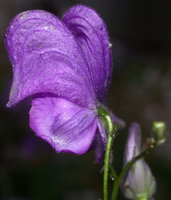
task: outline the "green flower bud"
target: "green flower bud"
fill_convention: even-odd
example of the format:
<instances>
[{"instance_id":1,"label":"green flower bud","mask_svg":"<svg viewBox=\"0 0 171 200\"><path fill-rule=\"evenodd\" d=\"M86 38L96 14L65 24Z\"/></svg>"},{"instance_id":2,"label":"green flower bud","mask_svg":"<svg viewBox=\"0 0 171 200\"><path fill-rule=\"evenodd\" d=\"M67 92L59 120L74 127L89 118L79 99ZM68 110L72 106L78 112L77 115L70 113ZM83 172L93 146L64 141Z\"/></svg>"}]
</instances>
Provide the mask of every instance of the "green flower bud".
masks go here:
<instances>
[{"instance_id":1,"label":"green flower bud","mask_svg":"<svg viewBox=\"0 0 171 200\"><path fill-rule=\"evenodd\" d=\"M165 122L161 121L156 121L154 122L153 123L153 131L155 135L154 136L158 144L161 144L165 142L166 140L166 131L167 127Z\"/></svg>"}]
</instances>

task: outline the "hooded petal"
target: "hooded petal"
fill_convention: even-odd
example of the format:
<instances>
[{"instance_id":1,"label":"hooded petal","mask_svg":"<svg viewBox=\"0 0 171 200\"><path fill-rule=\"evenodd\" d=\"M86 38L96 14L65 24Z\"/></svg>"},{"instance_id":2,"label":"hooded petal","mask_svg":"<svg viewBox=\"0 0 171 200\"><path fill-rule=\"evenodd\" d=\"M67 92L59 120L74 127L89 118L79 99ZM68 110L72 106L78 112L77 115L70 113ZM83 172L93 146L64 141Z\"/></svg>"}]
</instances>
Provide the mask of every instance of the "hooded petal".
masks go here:
<instances>
[{"instance_id":1,"label":"hooded petal","mask_svg":"<svg viewBox=\"0 0 171 200\"><path fill-rule=\"evenodd\" d=\"M111 70L111 63L110 44L108 39L108 35L106 27L103 21L97 13L92 9L88 7L81 5L77 5L68 10L65 14L63 18L64 23L67 25L74 35L82 50L86 59L89 68L89 72L91 75L91 79L93 83L94 89L99 100L103 97L108 81Z\"/></svg>"},{"instance_id":2,"label":"hooded petal","mask_svg":"<svg viewBox=\"0 0 171 200\"><path fill-rule=\"evenodd\" d=\"M35 10L33 11L26 11L16 16L9 26L6 36L6 42L9 55L13 67L14 77L8 106L10 106L30 95L38 93L51 93L58 96L66 98L83 106L91 105L94 98L94 94L92 86L89 80L89 77L85 69L87 68L84 60L80 52L80 50L71 33L65 25L55 16L45 11L39 10Z\"/></svg>"},{"instance_id":3,"label":"hooded petal","mask_svg":"<svg viewBox=\"0 0 171 200\"><path fill-rule=\"evenodd\" d=\"M43 98L35 98L32 102L32 107L30 111L30 126L37 136L38 136L50 143L57 152L70 152L78 154L82 154L86 152L90 147L94 138L97 127L96 117L96 113L92 110L85 108L79 106L67 100L61 98L49 97L45 97Z\"/></svg>"}]
</instances>

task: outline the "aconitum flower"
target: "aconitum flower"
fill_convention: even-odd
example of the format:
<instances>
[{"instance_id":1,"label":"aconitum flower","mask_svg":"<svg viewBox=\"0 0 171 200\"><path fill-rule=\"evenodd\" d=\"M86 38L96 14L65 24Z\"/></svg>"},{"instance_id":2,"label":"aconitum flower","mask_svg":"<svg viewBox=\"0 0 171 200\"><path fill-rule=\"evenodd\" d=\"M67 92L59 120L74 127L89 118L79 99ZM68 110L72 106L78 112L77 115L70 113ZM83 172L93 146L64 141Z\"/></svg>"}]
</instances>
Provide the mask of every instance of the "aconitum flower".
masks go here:
<instances>
[{"instance_id":1,"label":"aconitum flower","mask_svg":"<svg viewBox=\"0 0 171 200\"><path fill-rule=\"evenodd\" d=\"M135 162L135 163L129 171L124 181L123 188L123 192L126 198L131 199L138 200L142 200L151 199L154 194L156 190L156 182L149 167L145 161L146 160L142 159ZM133 159L133 158L141 153L141 132L140 127L137 123L133 123L130 128L126 147L125 152L125 163L123 164L126 164Z\"/></svg>"},{"instance_id":2,"label":"aconitum flower","mask_svg":"<svg viewBox=\"0 0 171 200\"><path fill-rule=\"evenodd\" d=\"M82 5L78 5L69 9L64 15L62 19L59 19L51 13L41 10L33 10L24 12L16 16L8 27L6 38L7 49L13 68L13 81L9 99L7 106L10 107L27 97L33 95L32 106L29 114L30 118L30 127L37 135L50 143L57 152L70 152L78 154L83 154L90 148L94 140L98 140L98 144L105 144L106 135L100 119L98 115L98 108L102 104L111 73L111 61L110 44L108 38L108 34L104 22L94 10Z\"/></svg>"}]
</instances>

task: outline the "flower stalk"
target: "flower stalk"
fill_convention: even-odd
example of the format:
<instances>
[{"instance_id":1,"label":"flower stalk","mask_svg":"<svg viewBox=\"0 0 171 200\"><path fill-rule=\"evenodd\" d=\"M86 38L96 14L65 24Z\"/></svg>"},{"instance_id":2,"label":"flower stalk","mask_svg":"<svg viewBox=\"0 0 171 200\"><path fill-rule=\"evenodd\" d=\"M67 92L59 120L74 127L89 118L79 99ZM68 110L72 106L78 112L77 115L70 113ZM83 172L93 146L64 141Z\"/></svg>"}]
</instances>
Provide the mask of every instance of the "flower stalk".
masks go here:
<instances>
[{"instance_id":1,"label":"flower stalk","mask_svg":"<svg viewBox=\"0 0 171 200\"><path fill-rule=\"evenodd\" d=\"M110 115L104 108L100 107L98 109L98 114L100 117L103 124L105 130L107 134L106 151L105 150L104 165L103 183L103 198L104 200L108 200L108 189L109 175L109 171L111 166L110 165L110 159L112 144L115 136L118 129L116 125L115 127L111 116ZM112 174L116 174L113 168L112 173Z\"/></svg>"},{"instance_id":2,"label":"flower stalk","mask_svg":"<svg viewBox=\"0 0 171 200\"><path fill-rule=\"evenodd\" d=\"M105 155L104 164L104 175L103 180L104 178L103 188L104 200L107 200L108 198L108 183L109 169L110 155L112 143L112 135L113 134L109 133L107 139L107 143Z\"/></svg>"}]
</instances>

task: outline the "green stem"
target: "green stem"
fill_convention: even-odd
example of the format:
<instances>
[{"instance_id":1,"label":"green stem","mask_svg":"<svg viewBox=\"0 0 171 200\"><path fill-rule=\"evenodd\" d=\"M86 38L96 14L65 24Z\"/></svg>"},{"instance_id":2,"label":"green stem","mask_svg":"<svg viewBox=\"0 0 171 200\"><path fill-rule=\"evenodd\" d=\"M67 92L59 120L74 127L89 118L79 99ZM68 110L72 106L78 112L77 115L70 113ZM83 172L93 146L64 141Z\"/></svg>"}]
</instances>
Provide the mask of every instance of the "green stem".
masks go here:
<instances>
[{"instance_id":1,"label":"green stem","mask_svg":"<svg viewBox=\"0 0 171 200\"><path fill-rule=\"evenodd\" d=\"M104 200L108 200L108 177L109 171L110 155L112 143L112 140L113 138L111 133L108 134L106 149L104 161L104 169L103 184L103 190Z\"/></svg>"},{"instance_id":2,"label":"green stem","mask_svg":"<svg viewBox=\"0 0 171 200\"><path fill-rule=\"evenodd\" d=\"M115 178L117 178L117 175L113 167L112 166L112 165L109 166L110 172L110 176L113 181Z\"/></svg>"},{"instance_id":3,"label":"green stem","mask_svg":"<svg viewBox=\"0 0 171 200\"><path fill-rule=\"evenodd\" d=\"M123 169L117 179L115 180L112 193L112 197L111 200L116 200L117 198L119 187L122 180L125 175L128 171L133 165L136 161L142 158L148 154L159 145L155 142L154 143L150 145L150 146L137 156L135 157L125 165Z\"/></svg>"},{"instance_id":4,"label":"green stem","mask_svg":"<svg viewBox=\"0 0 171 200\"><path fill-rule=\"evenodd\" d=\"M144 195L137 197L136 200L148 200L148 199L147 195Z\"/></svg>"},{"instance_id":5,"label":"green stem","mask_svg":"<svg viewBox=\"0 0 171 200\"><path fill-rule=\"evenodd\" d=\"M112 145L113 140L115 136L116 131L117 133L118 128L116 125L115 127L109 112L103 107L99 107L98 110L98 114L100 117L107 135L106 150L105 149L104 166L103 183L103 198L104 200L108 200L108 183L109 175L110 161L110 157ZM114 170L113 169L113 174L115 174Z\"/></svg>"}]
</instances>

